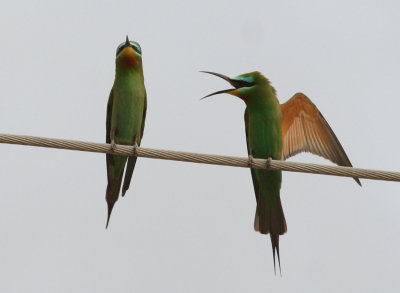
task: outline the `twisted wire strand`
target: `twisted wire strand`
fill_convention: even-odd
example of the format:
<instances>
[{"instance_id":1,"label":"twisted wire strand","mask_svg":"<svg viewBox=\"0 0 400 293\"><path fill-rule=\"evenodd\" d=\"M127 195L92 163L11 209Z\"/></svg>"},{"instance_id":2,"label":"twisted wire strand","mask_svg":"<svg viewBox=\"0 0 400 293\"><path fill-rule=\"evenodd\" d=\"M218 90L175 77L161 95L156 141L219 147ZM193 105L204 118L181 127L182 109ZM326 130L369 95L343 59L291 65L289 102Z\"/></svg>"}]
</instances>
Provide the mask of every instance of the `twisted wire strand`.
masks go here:
<instances>
[{"instance_id":1,"label":"twisted wire strand","mask_svg":"<svg viewBox=\"0 0 400 293\"><path fill-rule=\"evenodd\" d=\"M268 160L255 158L250 160L246 157L235 157L184 152L120 145L116 145L113 151L110 144L79 141L19 135L0 134L0 143L52 148L91 152L104 153L129 156L136 155L140 157L198 163L228 166L250 168L288 171L348 177L355 177L367 179L390 181L400 181L400 172L396 172L354 168L350 167L334 166L292 162L268 159Z\"/></svg>"}]
</instances>

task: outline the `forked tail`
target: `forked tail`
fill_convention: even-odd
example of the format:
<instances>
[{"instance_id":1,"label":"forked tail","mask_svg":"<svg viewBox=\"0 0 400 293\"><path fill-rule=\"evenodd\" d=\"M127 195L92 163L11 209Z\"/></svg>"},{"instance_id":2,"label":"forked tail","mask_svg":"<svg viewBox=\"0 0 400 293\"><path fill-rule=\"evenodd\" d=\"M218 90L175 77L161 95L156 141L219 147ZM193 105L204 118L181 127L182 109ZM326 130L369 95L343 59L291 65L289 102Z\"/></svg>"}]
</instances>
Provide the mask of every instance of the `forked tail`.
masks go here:
<instances>
[{"instance_id":1,"label":"forked tail","mask_svg":"<svg viewBox=\"0 0 400 293\"><path fill-rule=\"evenodd\" d=\"M274 207L273 208L269 207L264 197L260 195L258 202L256 212L254 225L254 229L262 234L270 234L271 241L273 254L274 270L276 275L276 256L277 254L280 274L281 272L280 258L279 245L279 236L284 234L287 230L286 222L282 207L280 198L279 197Z\"/></svg>"},{"instance_id":2,"label":"forked tail","mask_svg":"<svg viewBox=\"0 0 400 293\"><path fill-rule=\"evenodd\" d=\"M273 254L274 270L276 276L276 260L275 255L277 255L279 267L279 271L281 276L282 276L281 271L280 259L279 246L279 234L274 234L270 233L270 235L271 241Z\"/></svg>"}]
</instances>

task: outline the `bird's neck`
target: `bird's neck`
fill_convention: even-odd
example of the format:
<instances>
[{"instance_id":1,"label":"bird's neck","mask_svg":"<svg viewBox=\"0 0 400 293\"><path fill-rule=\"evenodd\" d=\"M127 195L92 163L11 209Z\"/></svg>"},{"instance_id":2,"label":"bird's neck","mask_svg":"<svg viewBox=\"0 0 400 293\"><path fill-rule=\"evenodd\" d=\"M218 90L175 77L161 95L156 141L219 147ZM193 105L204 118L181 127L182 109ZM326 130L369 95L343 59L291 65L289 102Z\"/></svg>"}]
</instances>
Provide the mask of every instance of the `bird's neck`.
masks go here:
<instances>
[{"instance_id":1,"label":"bird's neck","mask_svg":"<svg viewBox=\"0 0 400 293\"><path fill-rule=\"evenodd\" d=\"M254 88L250 94L245 98L243 99L249 109L253 110L269 108L275 108L277 104L279 106L279 102L276 96L276 92L274 88L271 86L267 86L269 87L262 87Z\"/></svg>"},{"instance_id":2,"label":"bird's neck","mask_svg":"<svg viewBox=\"0 0 400 293\"><path fill-rule=\"evenodd\" d=\"M142 67L133 67L121 66L117 66L116 69L115 82L135 81L136 82L143 82L143 72Z\"/></svg>"}]
</instances>

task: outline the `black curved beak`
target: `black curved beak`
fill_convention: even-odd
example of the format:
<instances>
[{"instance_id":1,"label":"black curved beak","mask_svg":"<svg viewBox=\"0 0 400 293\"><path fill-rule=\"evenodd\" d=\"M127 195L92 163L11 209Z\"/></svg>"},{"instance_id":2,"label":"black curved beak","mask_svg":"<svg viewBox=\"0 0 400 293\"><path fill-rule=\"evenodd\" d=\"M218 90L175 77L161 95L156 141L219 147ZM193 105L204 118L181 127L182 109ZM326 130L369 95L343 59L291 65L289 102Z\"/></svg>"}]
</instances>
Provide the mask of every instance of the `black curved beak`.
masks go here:
<instances>
[{"instance_id":1,"label":"black curved beak","mask_svg":"<svg viewBox=\"0 0 400 293\"><path fill-rule=\"evenodd\" d=\"M238 80L232 79L222 74L217 73L213 72L205 71L201 71L199 72L207 73L213 75L214 75L223 79L230 83L234 88L230 89L223 90L212 93L202 98L201 99L201 100L211 96L224 93L228 93L237 89L244 87L248 87L252 85L251 83L242 80Z\"/></svg>"},{"instance_id":2,"label":"black curved beak","mask_svg":"<svg viewBox=\"0 0 400 293\"><path fill-rule=\"evenodd\" d=\"M130 44L130 42L127 34L126 39L125 46L129 46Z\"/></svg>"}]
</instances>

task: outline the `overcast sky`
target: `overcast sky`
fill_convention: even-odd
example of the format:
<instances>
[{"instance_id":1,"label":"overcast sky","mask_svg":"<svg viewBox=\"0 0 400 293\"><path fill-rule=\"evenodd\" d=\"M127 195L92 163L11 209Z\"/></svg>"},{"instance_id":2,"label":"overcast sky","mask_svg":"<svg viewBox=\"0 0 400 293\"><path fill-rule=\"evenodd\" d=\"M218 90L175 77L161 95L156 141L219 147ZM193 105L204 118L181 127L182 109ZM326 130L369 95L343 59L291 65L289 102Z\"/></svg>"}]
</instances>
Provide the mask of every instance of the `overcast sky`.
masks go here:
<instances>
[{"instance_id":1,"label":"overcast sky","mask_svg":"<svg viewBox=\"0 0 400 293\"><path fill-rule=\"evenodd\" d=\"M147 120L142 146L147 147L226 155L246 156L243 116L245 105L230 95L222 95L199 102L200 97L228 86L223 80L198 72L208 70L234 76L257 69L270 79L282 103L300 90L308 95L319 108L337 135L354 166L373 169L400 170L399 148L400 6L398 1L205 1L7 1L0 9L0 88L0 132L99 142L105 142L106 104L115 74L115 50L127 35L141 44L148 101ZM289 232L280 238L282 278L274 275L270 239L253 231L255 201L249 169L245 169L145 159L138 159L130 190L115 206L109 227L106 231L106 176L105 155L99 154L8 145L0 145L2 192L0 210L0 292L399 292L400 240L400 183L362 180L362 189L350 178L284 172L281 194ZM298 155L296 161L330 164L323 159L309 155Z\"/></svg>"}]
</instances>

